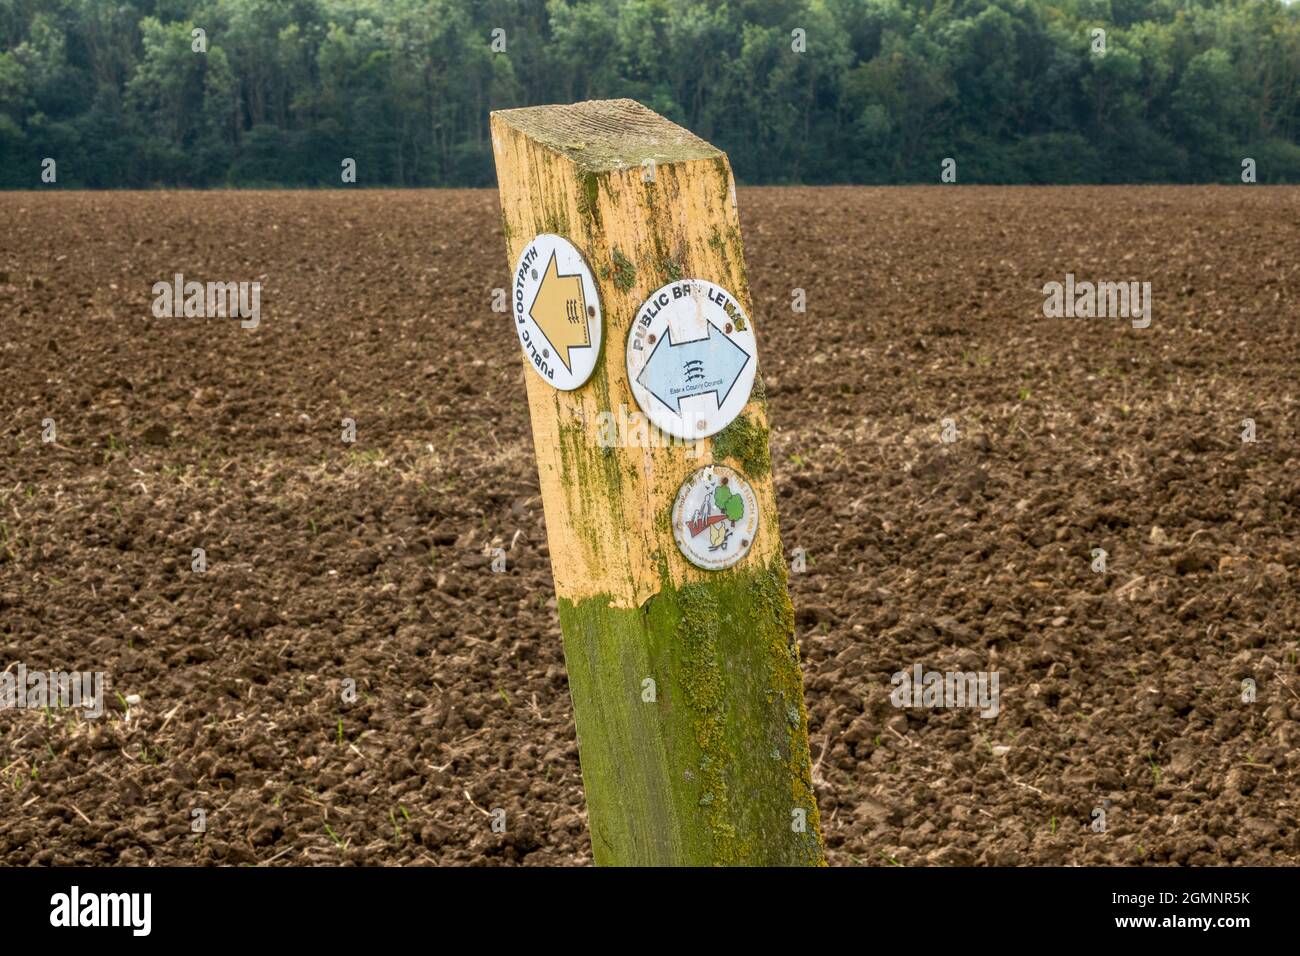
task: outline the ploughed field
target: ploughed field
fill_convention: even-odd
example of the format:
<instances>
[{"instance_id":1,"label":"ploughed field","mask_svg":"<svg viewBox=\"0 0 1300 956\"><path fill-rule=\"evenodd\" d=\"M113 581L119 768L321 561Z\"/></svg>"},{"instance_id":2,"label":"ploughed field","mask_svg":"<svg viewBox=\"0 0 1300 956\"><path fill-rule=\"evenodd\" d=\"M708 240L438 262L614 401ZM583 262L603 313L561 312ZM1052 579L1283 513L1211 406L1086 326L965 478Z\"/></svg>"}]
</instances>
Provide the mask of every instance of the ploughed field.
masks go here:
<instances>
[{"instance_id":1,"label":"ploughed field","mask_svg":"<svg viewBox=\"0 0 1300 956\"><path fill-rule=\"evenodd\" d=\"M104 673L103 717L14 707L0 712L0 864L588 864L590 849L517 341L491 290L509 281L495 192L0 193L0 666ZM1300 864L1300 190L1283 188L741 188L739 196L786 554L805 553L806 571L791 574L819 803L832 864ZM186 279L261 282L260 323L250 330L233 318L154 317L154 282ZM892 674L921 670L998 673L998 716L963 707L894 707ZM1044 284L1149 281L1150 327L1121 317L1046 317ZM208 571L192 571L193 548L205 548ZM355 420L356 443L342 442L342 418ZM506 810L506 833L492 831L492 809ZM664 280L638 265L643 292Z\"/></svg>"}]
</instances>

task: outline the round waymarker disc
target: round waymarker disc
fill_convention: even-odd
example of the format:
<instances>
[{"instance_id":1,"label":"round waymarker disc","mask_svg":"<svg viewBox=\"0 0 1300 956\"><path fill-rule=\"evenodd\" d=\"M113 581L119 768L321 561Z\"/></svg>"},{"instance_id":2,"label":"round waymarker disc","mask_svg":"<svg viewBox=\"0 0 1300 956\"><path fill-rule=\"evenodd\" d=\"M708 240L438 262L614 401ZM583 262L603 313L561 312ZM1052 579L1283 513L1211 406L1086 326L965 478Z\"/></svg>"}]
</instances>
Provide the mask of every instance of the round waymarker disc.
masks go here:
<instances>
[{"instance_id":1,"label":"round waymarker disc","mask_svg":"<svg viewBox=\"0 0 1300 956\"><path fill-rule=\"evenodd\" d=\"M641 307L631 328L626 353L629 382L639 407L661 431L687 441L712 436L736 418L750 398L756 371L756 343L751 324L735 297L715 283L699 279L684 279L664 286L654 292Z\"/></svg>"},{"instance_id":2,"label":"round waymarker disc","mask_svg":"<svg viewBox=\"0 0 1300 956\"><path fill-rule=\"evenodd\" d=\"M600 352L603 330L603 318L600 300L592 272L577 247L561 236L541 233L526 246L517 262L513 277L512 310L515 326L525 357L538 375L558 390L573 390L584 384L594 371Z\"/></svg>"},{"instance_id":3,"label":"round waymarker disc","mask_svg":"<svg viewBox=\"0 0 1300 956\"><path fill-rule=\"evenodd\" d=\"M707 570L720 570L736 564L749 552L759 528L758 504L754 489L742 475L730 467L714 464L696 471L685 480L677 494L672 513L672 526L675 539L682 553L691 564Z\"/></svg>"}]
</instances>

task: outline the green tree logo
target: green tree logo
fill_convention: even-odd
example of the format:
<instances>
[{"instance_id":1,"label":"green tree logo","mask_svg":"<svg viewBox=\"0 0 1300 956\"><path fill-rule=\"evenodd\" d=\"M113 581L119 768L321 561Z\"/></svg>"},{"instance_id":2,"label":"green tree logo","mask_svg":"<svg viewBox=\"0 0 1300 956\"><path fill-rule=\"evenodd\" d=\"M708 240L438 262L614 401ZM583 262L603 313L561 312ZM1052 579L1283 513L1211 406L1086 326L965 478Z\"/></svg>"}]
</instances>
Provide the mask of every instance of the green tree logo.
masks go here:
<instances>
[{"instance_id":1,"label":"green tree logo","mask_svg":"<svg viewBox=\"0 0 1300 956\"><path fill-rule=\"evenodd\" d=\"M734 523L740 520L744 513L744 502L741 495L731 492L725 485L719 485L714 491L714 503L725 516Z\"/></svg>"}]
</instances>

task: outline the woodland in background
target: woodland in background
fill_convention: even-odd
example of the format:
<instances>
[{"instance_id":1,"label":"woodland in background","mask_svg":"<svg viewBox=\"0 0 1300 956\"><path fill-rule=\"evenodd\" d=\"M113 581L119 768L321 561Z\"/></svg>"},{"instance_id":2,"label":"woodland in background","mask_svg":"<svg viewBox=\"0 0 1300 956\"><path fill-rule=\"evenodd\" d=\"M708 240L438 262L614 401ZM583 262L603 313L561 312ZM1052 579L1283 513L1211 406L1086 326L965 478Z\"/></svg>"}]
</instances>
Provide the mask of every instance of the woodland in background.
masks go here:
<instances>
[{"instance_id":1,"label":"woodland in background","mask_svg":"<svg viewBox=\"0 0 1300 956\"><path fill-rule=\"evenodd\" d=\"M943 157L955 157L961 183L1239 182L1243 157L1256 159L1259 182L1300 182L1300 8L1266 0L571 0L0 0L0 187L38 188L42 158L56 158L59 187L338 186L343 157L356 159L359 185L484 187L495 182L487 120L490 109L608 97L635 98L728 151L738 179L748 183L936 183ZM1106 55L1092 52L1095 27L1106 29ZM205 31L206 53L192 52L193 29ZM492 51L494 30L504 30L505 53ZM795 30L804 30L805 52L794 52Z\"/></svg>"}]
</instances>

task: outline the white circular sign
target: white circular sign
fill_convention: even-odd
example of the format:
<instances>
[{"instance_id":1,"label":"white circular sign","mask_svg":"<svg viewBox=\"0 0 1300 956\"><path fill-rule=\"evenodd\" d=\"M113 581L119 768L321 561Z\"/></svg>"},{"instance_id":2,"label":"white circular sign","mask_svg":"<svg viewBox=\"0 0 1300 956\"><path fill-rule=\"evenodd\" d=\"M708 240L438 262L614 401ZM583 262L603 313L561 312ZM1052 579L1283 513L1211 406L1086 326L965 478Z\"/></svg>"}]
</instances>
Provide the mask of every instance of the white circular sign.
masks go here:
<instances>
[{"instance_id":1,"label":"white circular sign","mask_svg":"<svg viewBox=\"0 0 1300 956\"><path fill-rule=\"evenodd\" d=\"M661 287L642 305L631 328L626 354L629 383L639 407L661 431L686 440L708 437L720 431L737 416L749 400L756 371L756 343L750 321L733 296L715 283L698 279L684 279Z\"/></svg>"},{"instance_id":2,"label":"white circular sign","mask_svg":"<svg viewBox=\"0 0 1300 956\"><path fill-rule=\"evenodd\" d=\"M601 306L593 275L579 250L568 240L554 234L540 234L524 248L515 269L512 304L515 328L526 358L538 374L557 389L573 390L585 383L595 369L601 347L603 326Z\"/></svg>"},{"instance_id":3,"label":"white circular sign","mask_svg":"<svg viewBox=\"0 0 1300 956\"><path fill-rule=\"evenodd\" d=\"M698 470L686 479L679 491L673 507L672 518L673 533L680 550L690 563L706 570L719 570L736 564L748 553L760 526L756 494L748 481L737 471L727 466L715 464Z\"/></svg>"}]
</instances>

